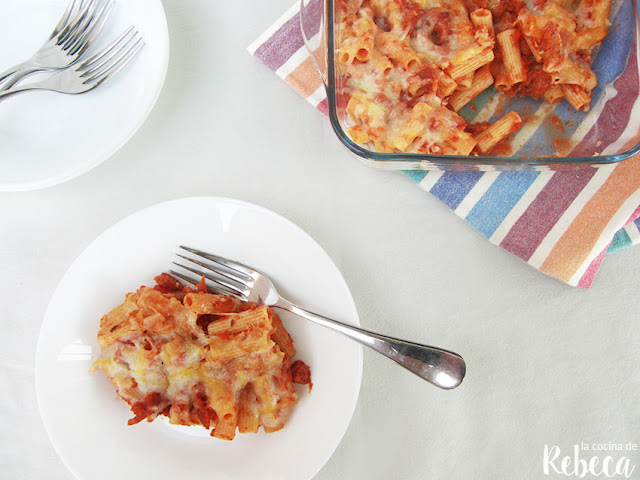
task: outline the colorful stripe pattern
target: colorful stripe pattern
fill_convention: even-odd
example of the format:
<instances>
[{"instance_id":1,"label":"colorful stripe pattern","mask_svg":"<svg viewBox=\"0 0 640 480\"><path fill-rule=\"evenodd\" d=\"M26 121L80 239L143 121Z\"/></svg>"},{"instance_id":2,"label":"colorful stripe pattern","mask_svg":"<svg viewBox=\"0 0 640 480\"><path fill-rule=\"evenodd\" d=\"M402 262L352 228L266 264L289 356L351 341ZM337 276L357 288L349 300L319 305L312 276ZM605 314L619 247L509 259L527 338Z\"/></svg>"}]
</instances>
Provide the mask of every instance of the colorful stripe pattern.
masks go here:
<instances>
[{"instance_id":1,"label":"colorful stripe pattern","mask_svg":"<svg viewBox=\"0 0 640 480\"><path fill-rule=\"evenodd\" d=\"M502 172L448 171L409 171L403 172L425 190L435 196L489 240L537 269L570 285L589 288L606 253L640 243L640 155L618 164L559 171L506 171ZM612 52L602 51L593 64L599 77L611 79L611 84L594 92L592 108L572 134L573 154L590 155L618 150L622 147L635 145L640 139L640 102L636 102L639 86L636 49L633 32L626 30L628 22L621 22L616 30L619 40L605 47L614 51L627 50L630 68L599 60L611 56ZM285 81L320 111L327 114L327 102L323 84L304 43L296 3L248 47L249 52ZM522 152L548 141L549 126L536 125L514 138ZM491 119L493 103L488 99L477 99L477 112L467 114ZM626 19L630 14L631 1L625 0L616 6L615 19ZM304 8L318 13L320 0L311 0ZM569 109L555 108L554 113L563 120ZM316 18L309 18L310 23L318 22ZM513 102L530 102L524 98Z\"/></svg>"}]
</instances>

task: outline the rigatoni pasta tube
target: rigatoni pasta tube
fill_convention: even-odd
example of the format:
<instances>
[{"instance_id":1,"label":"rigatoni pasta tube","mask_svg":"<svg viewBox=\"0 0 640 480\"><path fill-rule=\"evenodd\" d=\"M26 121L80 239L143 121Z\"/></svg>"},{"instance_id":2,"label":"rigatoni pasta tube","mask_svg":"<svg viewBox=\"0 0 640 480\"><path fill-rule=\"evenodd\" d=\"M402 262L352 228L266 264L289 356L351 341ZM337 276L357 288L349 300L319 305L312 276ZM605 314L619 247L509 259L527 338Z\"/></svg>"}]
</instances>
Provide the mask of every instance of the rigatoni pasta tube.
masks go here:
<instances>
[{"instance_id":1,"label":"rigatoni pasta tube","mask_svg":"<svg viewBox=\"0 0 640 480\"><path fill-rule=\"evenodd\" d=\"M456 88L461 89L469 89L473 83L475 72L471 72L457 80L458 87Z\"/></svg>"},{"instance_id":2,"label":"rigatoni pasta tube","mask_svg":"<svg viewBox=\"0 0 640 480\"><path fill-rule=\"evenodd\" d=\"M593 6L592 15L591 19L596 26L608 26L610 22L609 19L609 15L612 2L607 0L593 0Z\"/></svg>"},{"instance_id":3,"label":"rigatoni pasta tube","mask_svg":"<svg viewBox=\"0 0 640 480\"><path fill-rule=\"evenodd\" d=\"M545 100L549 103L554 103L564 97L564 93L562 87L559 85L552 85L544 92L543 96Z\"/></svg>"},{"instance_id":4,"label":"rigatoni pasta tube","mask_svg":"<svg viewBox=\"0 0 640 480\"><path fill-rule=\"evenodd\" d=\"M354 93L354 95L350 98L346 108L347 113L355 120L365 124L372 128L383 125L384 119L384 109L379 104L369 101L365 95L360 93Z\"/></svg>"},{"instance_id":5,"label":"rigatoni pasta tube","mask_svg":"<svg viewBox=\"0 0 640 480\"><path fill-rule=\"evenodd\" d=\"M347 64L351 63L356 59L361 62L368 60L374 47L374 35L376 27L372 19L364 18L360 18L354 22L352 29L352 34L348 36L341 42L338 53L339 62Z\"/></svg>"},{"instance_id":6,"label":"rigatoni pasta tube","mask_svg":"<svg viewBox=\"0 0 640 480\"><path fill-rule=\"evenodd\" d=\"M496 75L494 81L494 86L497 91L502 92L506 92L511 90L512 86L509 81L505 72L502 68Z\"/></svg>"},{"instance_id":7,"label":"rigatoni pasta tube","mask_svg":"<svg viewBox=\"0 0 640 480\"><path fill-rule=\"evenodd\" d=\"M571 105L577 110L589 110L591 98L591 95L582 88L576 85L562 85L561 89L562 88L564 95Z\"/></svg>"},{"instance_id":8,"label":"rigatoni pasta tube","mask_svg":"<svg viewBox=\"0 0 640 480\"><path fill-rule=\"evenodd\" d=\"M258 431L260 424L257 405L257 399L251 384L249 384L240 393L239 397L238 418L237 416L238 429L240 433L255 433Z\"/></svg>"},{"instance_id":9,"label":"rigatoni pasta tube","mask_svg":"<svg viewBox=\"0 0 640 480\"><path fill-rule=\"evenodd\" d=\"M265 375L255 379L253 382L253 387L259 402L268 404L267 402L273 397L274 389L273 381L269 375ZM281 426L272 421L272 413L267 410L262 413L262 418L261 418L265 432L269 433L280 429ZM275 427L271 425L276 424Z\"/></svg>"},{"instance_id":10,"label":"rigatoni pasta tube","mask_svg":"<svg viewBox=\"0 0 640 480\"><path fill-rule=\"evenodd\" d=\"M381 52L395 60L403 66L407 71L415 71L419 69L420 65L420 59L414 51L404 42L389 32L385 32L376 36L376 44Z\"/></svg>"},{"instance_id":11,"label":"rigatoni pasta tube","mask_svg":"<svg viewBox=\"0 0 640 480\"><path fill-rule=\"evenodd\" d=\"M457 86L456 81L451 78L448 74L444 73L440 78L438 82L437 94L442 98L445 98L452 94L456 90Z\"/></svg>"},{"instance_id":12,"label":"rigatoni pasta tube","mask_svg":"<svg viewBox=\"0 0 640 480\"><path fill-rule=\"evenodd\" d=\"M467 89L457 89L449 98L449 104L456 113L465 105L483 91L493 84L494 79L493 78L490 71L489 65L485 65L476 72L474 78L472 85Z\"/></svg>"},{"instance_id":13,"label":"rigatoni pasta tube","mask_svg":"<svg viewBox=\"0 0 640 480\"><path fill-rule=\"evenodd\" d=\"M425 103L421 102L415 105L407 118L401 127L399 135L393 139L392 147L404 152L412 142L425 131L427 127L426 122L426 116L434 109Z\"/></svg>"},{"instance_id":14,"label":"rigatoni pasta tube","mask_svg":"<svg viewBox=\"0 0 640 480\"><path fill-rule=\"evenodd\" d=\"M602 26L579 31L576 35L576 37L573 43L573 51L586 51L602 41L607 36L607 28Z\"/></svg>"},{"instance_id":15,"label":"rigatoni pasta tube","mask_svg":"<svg viewBox=\"0 0 640 480\"><path fill-rule=\"evenodd\" d=\"M221 417L219 417L212 434L214 437L225 440L231 440L234 438L237 424L237 416L233 413L226 413Z\"/></svg>"},{"instance_id":16,"label":"rigatoni pasta tube","mask_svg":"<svg viewBox=\"0 0 640 480\"><path fill-rule=\"evenodd\" d=\"M575 11L579 24L584 27L594 27L603 26L605 27L609 25L609 16L611 4L611 0L581 0Z\"/></svg>"},{"instance_id":17,"label":"rigatoni pasta tube","mask_svg":"<svg viewBox=\"0 0 640 480\"><path fill-rule=\"evenodd\" d=\"M286 330L280 318L270 309L270 318L274 328L271 334L271 337L285 355L288 360L297 354L291 337Z\"/></svg>"},{"instance_id":18,"label":"rigatoni pasta tube","mask_svg":"<svg viewBox=\"0 0 640 480\"><path fill-rule=\"evenodd\" d=\"M526 72L519 45L519 40L520 34L517 29L514 28L503 31L496 35L496 39L500 48L502 55L507 78L512 85L522 82L526 80Z\"/></svg>"},{"instance_id":19,"label":"rigatoni pasta tube","mask_svg":"<svg viewBox=\"0 0 640 480\"><path fill-rule=\"evenodd\" d=\"M271 318L269 315L270 312L267 306L260 306L254 309L227 315L225 317L212 321L208 326L207 331L209 335L216 335L224 333L229 334L235 334L245 330L258 328L263 329L267 329L271 328Z\"/></svg>"},{"instance_id":20,"label":"rigatoni pasta tube","mask_svg":"<svg viewBox=\"0 0 640 480\"><path fill-rule=\"evenodd\" d=\"M486 154L496 145L506 139L509 134L518 130L523 124L521 117L514 111L508 113L492 124L486 129L474 137L477 142L477 148L481 153Z\"/></svg>"},{"instance_id":21,"label":"rigatoni pasta tube","mask_svg":"<svg viewBox=\"0 0 640 480\"><path fill-rule=\"evenodd\" d=\"M465 156L470 155L477 143L471 134L460 129L452 133L446 138L445 142L455 150L455 154Z\"/></svg>"},{"instance_id":22,"label":"rigatoni pasta tube","mask_svg":"<svg viewBox=\"0 0 640 480\"><path fill-rule=\"evenodd\" d=\"M188 293L184 296L183 303L187 308L197 314L223 314L237 311L237 310L241 304L240 300L234 299L228 296L208 294L206 293L194 292L192 293Z\"/></svg>"},{"instance_id":23,"label":"rigatoni pasta tube","mask_svg":"<svg viewBox=\"0 0 640 480\"><path fill-rule=\"evenodd\" d=\"M580 85L585 91L591 91L597 84L597 78L594 72L590 69L583 67L572 60L567 58L566 58L552 68L547 68L548 71L558 84Z\"/></svg>"},{"instance_id":24,"label":"rigatoni pasta tube","mask_svg":"<svg viewBox=\"0 0 640 480\"><path fill-rule=\"evenodd\" d=\"M481 67L493 61L495 57L492 49L488 49L462 62L453 64L447 69L447 73L455 80L460 79Z\"/></svg>"},{"instance_id":25,"label":"rigatoni pasta tube","mask_svg":"<svg viewBox=\"0 0 640 480\"><path fill-rule=\"evenodd\" d=\"M394 66L390 59L386 56L379 53L378 50L374 50L370 60L376 72L383 77L389 74L393 70Z\"/></svg>"},{"instance_id":26,"label":"rigatoni pasta tube","mask_svg":"<svg viewBox=\"0 0 640 480\"><path fill-rule=\"evenodd\" d=\"M365 126L360 124L352 127L347 128L346 132L349 137L353 142L357 144L362 144L370 142L370 136L368 132L368 128Z\"/></svg>"},{"instance_id":27,"label":"rigatoni pasta tube","mask_svg":"<svg viewBox=\"0 0 640 480\"><path fill-rule=\"evenodd\" d=\"M470 18L473 24L478 28L485 28L492 39L495 35L494 31L493 18L491 11L488 9L482 8L474 10L470 14Z\"/></svg>"},{"instance_id":28,"label":"rigatoni pasta tube","mask_svg":"<svg viewBox=\"0 0 640 480\"><path fill-rule=\"evenodd\" d=\"M399 3L394 1L390 1L383 7L377 10L386 12L386 16L390 25L393 27L393 33L398 36L402 36L402 29L404 15L403 14L403 10Z\"/></svg>"}]
</instances>

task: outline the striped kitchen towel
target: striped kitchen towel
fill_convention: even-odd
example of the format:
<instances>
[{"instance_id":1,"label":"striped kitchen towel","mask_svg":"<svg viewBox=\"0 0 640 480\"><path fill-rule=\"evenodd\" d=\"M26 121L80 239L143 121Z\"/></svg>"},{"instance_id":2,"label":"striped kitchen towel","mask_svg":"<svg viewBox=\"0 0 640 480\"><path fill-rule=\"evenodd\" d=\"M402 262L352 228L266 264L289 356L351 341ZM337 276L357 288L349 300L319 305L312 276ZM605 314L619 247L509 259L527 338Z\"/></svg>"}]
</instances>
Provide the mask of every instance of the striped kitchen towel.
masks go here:
<instances>
[{"instance_id":1,"label":"striped kitchen towel","mask_svg":"<svg viewBox=\"0 0 640 480\"><path fill-rule=\"evenodd\" d=\"M494 244L513 254L535 268L570 285L589 288L606 254L640 242L640 155L620 163L595 167L587 166L569 171L537 171L531 170L495 172L461 171L411 171L403 172L422 188L436 197ZM285 81L320 111L327 115L327 99L321 79L303 41L297 2L248 47L249 52ZM623 76L605 62L599 75L612 75L612 87L594 93L594 101L589 117L585 119L590 128L581 130L580 138L572 138L578 152L588 154L589 149L601 144L605 135L606 144L617 148L621 145L634 145L640 141L640 102L628 101L637 97L638 81L638 68L627 68ZM531 142L548 130L538 125L524 131L519 140L521 146ZM631 1L625 0L616 5L616 15L630 15ZM491 118L491 102L487 101L477 114ZM629 62L637 62L635 42L630 42ZM633 32L625 32L622 27L621 42L634 37ZM313 5L321 0L311 0L311 13L322 11ZM589 143L596 134L599 141ZM317 18L307 18L311 22L317 22Z\"/></svg>"}]
</instances>

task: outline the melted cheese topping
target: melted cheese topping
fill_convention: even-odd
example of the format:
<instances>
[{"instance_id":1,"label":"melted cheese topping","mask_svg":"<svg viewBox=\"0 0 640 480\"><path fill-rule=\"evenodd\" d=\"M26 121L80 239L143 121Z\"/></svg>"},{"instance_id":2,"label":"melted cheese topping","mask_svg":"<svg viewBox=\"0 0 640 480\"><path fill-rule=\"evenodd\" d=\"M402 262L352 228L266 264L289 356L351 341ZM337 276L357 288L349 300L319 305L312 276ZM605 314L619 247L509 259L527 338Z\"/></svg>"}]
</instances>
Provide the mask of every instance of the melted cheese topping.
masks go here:
<instances>
[{"instance_id":1,"label":"melted cheese topping","mask_svg":"<svg viewBox=\"0 0 640 480\"><path fill-rule=\"evenodd\" d=\"M172 423L186 425L201 425L212 430L212 436L232 440L236 430L255 432L261 423L268 432L282 428L297 396L291 380L289 359L295 351L277 315L269 307L242 304L229 297L204 293L163 292L143 286L138 291L127 295L125 302L103 317L98 337L103 352L92 369L102 369L116 389L116 393L130 405L135 416L128 423L133 424L145 419L151 421L159 415L167 415ZM282 350L276 341L274 333L280 329L277 337L287 340Z\"/></svg>"}]
</instances>

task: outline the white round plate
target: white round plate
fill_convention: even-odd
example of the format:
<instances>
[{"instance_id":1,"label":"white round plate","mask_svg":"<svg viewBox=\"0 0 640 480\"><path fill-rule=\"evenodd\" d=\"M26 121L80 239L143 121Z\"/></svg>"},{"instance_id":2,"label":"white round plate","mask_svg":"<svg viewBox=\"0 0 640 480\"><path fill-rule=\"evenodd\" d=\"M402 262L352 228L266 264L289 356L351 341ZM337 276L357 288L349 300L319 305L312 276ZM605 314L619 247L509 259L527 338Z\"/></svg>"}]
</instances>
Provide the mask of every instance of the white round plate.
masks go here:
<instances>
[{"instance_id":1,"label":"white round plate","mask_svg":"<svg viewBox=\"0 0 640 480\"><path fill-rule=\"evenodd\" d=\"M310 366L313 386L310 394L305 386L299 389L300 398L286 426L276 433L238 434L232 442L211 438L201 427L174 427L165 421L143 422L129 427L126 421L133 416L127 404L119 398L102 372L88 373L99 352L96 336L101 316L124 301L125 294L143 285L152 285L154 276L169 269L179 245L188 245L234 259L255 267L271 277L283 296L312 310L355 325L359 324L357 313L347 285L331 259L313 239L293 223L266 209L240 201L211 197L199 197L171 201L147 208L126 218L104 232L77 259L63 277L50 303L41 329L36 358L36 386L39 405L45 426L56 449L68 468L80 479L100 480L152 478L156 480L186 478L191 480L248 479L310 479L321 469L337 447L350 421L358 397L362 368L362 347L340 335L285 313L281 316L295 343L298 357Z\"/></svg>"},{"instance_id":2,"label":"white round plate","mask_svg":"<svg viewBox=\"0 0 640 480\"><path fill-rule=\"evenodd\" d=\"M144 48L122 71L99 87L82 95L68 95L46 91L33 91L9 97L0 102L0 191L18 191L38 189L64 182L93 168L113 154L128 141L143 123L151 111L160 93L166 74L169 56L169 39L164 11L160 0L118 0L101 33L87 54L96 53L132 25L138 28L145 42ZM0 2L0 46L0 72L30 58L48 38L65 10L68 0L22 0ZM38 75L24 80L25 83L43 78Z\"/></svg>"}]
</instances>

